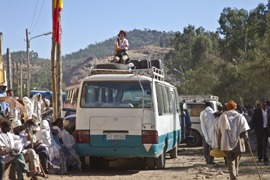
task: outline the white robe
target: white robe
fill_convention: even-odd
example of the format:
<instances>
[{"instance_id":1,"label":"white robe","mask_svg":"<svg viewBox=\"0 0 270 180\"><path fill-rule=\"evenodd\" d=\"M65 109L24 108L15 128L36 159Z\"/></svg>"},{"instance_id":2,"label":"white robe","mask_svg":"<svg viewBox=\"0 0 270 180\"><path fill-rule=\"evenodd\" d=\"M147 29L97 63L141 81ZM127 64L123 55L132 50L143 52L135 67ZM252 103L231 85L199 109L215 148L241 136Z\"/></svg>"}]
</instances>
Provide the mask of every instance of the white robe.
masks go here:
<instances>
[{"instance_id":1,"label":"white robe","mask_svg":"<svg viewBox=\"0 0 270 180\"><path fill-rule=\"evenodd\" d=\"M39 122L43 121L42 120L42 115L41 117L42 109L42 95L39 93L36 94L32 97L33 111L36 115Z\"/></svg>"},{"instance_id":2,"label":"white robe","mask_svg":"<svg viewBox=\"0 0 270 180\"><path fill-rule=\"evenodd\" d=\"M237 145L240 139L240 134L250 129L248 124L244 116L236 111L235 110L231 110L223 113L218 119L215 125L214 148L217 148L223 151L230 151L234 149Z\"/></svg>"},{"instance_id":3,"label":"white robe","mask_svg":"<svg viewBox=\"0 0 270 180\"><path fill-rule=\"evenodd\" d=\"M33 105L31 101L28 97L24 97L23 100L24 105L25 109L24 114L24 120L27 121L28 119L32 119L32 117L34 109Z\"/></svg>"},{"instance_id":4,"label":"white robe","mask_svg":"<svg viewBox=\"0 0 270 180\"><path fill-rule=\"evenodd\" d=\"M0 131L0 146L1 150L3 150L7 152L11 152L12 149L14 149L14 141L13 136L14 134L9 132L5 133L4 133L1 128ZM6 164L7 163L14 159L15 158L11 156L11 153L6 153L8 154L4 154L0 156L3 160Z\"/></svg>"},{"instance_id":5,"label":"white robe","mask_svg":"<svg viewBox=\"0 0 270 180\"><path fill-rule=\"evenodd\" d=\"M200 119L202 132L206 142L208 145L212 146L212 141L214 130L215 119L214 112L211 107L207 106L205 110L200 113Z\"/></svg>"},{"instance_id":6,"label":"white robe","mask_svg":"<svg viewBox=\"0 0 270 180\"><path fill-rule=\"evenodd\" d=\"M58 158L59 156L59 154L60 146L58 146L53 137L51 132L49 124L47 120L42 120L41 123L40 127L41 129L36 134L37 140L40 140L42 142L42 146L44 146L48 149L51 162L54 158Z\"/></svg>"}]
</instances>

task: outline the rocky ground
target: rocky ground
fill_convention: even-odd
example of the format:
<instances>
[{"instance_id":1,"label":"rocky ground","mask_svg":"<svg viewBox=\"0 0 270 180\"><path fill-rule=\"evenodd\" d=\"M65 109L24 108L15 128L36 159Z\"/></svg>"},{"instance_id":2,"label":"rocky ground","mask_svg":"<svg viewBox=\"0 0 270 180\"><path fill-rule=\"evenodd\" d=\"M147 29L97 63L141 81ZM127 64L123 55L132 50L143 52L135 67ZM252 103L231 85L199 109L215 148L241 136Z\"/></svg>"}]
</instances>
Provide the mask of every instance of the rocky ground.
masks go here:
<instances>
[{"instance_id":1,"label":"rocky ground","mask_svg":"<svg viewBox=\"0 0 270 180\"><path fill-rule=\"evenodd\" d=\"M72 171L67 175L48 175L48 178L56 180L65 179L96 180L113 179L122 180L127 179L129 180L134 179L138 180L153 179L160 179L164 180L177 179L186 180L213 179L217 179L222 180L229 179L228 171L224 163L224 159L216 159L214 165L206 165L203 156L203 150L201 147L195 148L188 148L184 145L180 145L178 152L178 159L171 159L167 155L166 165L165 169L159 170L146 170L144 167L144 162L140 160L122 160L114 161L110 163L110 168L105 170L96 170L88 169L81 172L77 171ZM240 162L240 166L239 179L245 180L250 179L259 179L257 172L252 159L249 153L244 153ZM262 163L258 163L258 168L261 175L262 179L270 179L270 168Z\"/></svg>"}]
</instances>

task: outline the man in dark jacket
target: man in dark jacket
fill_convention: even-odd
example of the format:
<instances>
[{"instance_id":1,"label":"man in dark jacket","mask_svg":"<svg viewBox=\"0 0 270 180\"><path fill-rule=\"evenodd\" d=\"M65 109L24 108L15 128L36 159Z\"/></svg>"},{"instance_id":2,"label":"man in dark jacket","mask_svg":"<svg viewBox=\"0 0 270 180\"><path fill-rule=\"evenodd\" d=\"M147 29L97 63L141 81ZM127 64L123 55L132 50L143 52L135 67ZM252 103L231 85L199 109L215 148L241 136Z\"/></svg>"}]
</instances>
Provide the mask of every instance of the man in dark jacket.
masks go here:
<instances>
[{"instance_id":1,"label":"man in dark jacket","mask_svg":"<svg viewBox=\"0 0 270 180\"><path fill-rule=\"evenodd\" d=\"M266 164L268 164L267 150L268 138L268 115L270 115L270 113L267 112L267 101L266 99L262 99L259 107L256 108L252 117L251 123L251 127L255 132L255 133L257 140L257 145L258 161L261 162L263 161Z\"/></svg>"}]
</instances>

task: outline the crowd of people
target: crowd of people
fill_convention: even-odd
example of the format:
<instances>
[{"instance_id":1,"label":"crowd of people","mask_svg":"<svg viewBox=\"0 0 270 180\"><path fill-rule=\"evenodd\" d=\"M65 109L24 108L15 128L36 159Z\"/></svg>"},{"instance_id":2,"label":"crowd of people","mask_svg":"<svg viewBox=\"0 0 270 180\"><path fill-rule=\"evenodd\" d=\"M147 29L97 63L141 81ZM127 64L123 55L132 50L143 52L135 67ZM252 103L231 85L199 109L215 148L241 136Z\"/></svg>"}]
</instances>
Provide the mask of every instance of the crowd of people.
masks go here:
<instances>
[{"instance_id":1,"label":"crowd of people","mask_svg":"<svg viewBox=\"0 0 270 180\"><path fill-rule=\"evenodd\" d=\"M237 179L239 168L239 162L241 158L241 153L246 151L246 147L252 150L250 144L256 144L257 158L257 162L261 162L268 166L268 160L267 151L269 142L268 141L270 125L270 116L269 109L267 105L268 104L266 99L261 99L260 104L258 104L256 108L247 114L237 108L237 104L232 100L225 104L225 107L217 112L214 112L212 108L210 103L206 102L206 106L204 110L200 113L200 118L203 137L204 154L205 160L207 164L214 164L214 156L219 157L221 156L224 157L225 163L228 168L230 176L230 179L234 180ZM255 135L255 143L248 137Z\"/></svg>"},{"instance_id":2,"label":"crowd of people","mask_svg":"<svg viewBox=\"0 0 270 180\"><path fill-rule=\"evenodd\" d=\"M32 98L24 97L22 100L13 96L13 92L10 88L5 92L6 86L0 83L0 163L0 180L2 180L5 171L9 166L8 179L24 179L24 174L32 179L37 179L41 175L46 176L47 173L52 174L66 174L69 168L77 168L81 171L81 161L75 150L75 141L73 136L63 128L63 119L59 118L52 122L48 119L43 119L42 114L48 110L50 106L50 101L37 92Z\"/></svg>"}]
</instances>

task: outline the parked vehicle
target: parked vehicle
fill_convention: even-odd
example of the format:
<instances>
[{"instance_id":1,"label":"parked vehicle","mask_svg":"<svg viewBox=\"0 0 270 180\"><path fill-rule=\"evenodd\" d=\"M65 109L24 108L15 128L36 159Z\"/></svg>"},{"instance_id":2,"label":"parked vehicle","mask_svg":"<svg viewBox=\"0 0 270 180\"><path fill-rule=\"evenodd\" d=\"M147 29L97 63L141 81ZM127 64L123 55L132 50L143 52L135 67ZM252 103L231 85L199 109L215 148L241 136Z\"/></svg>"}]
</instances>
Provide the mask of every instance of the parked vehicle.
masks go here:
<instances>
[{"instance_id":1,"label":"parked vehicle","mask_svg":"<svg viewBox=\"0 0 270 180\"><path fill-rule=\"evenodd\" d=\"M66 97L64 102L64 106L62 107L67 108L68 108L76 110L77 104L78 95L80 84L80 83L76 84L70 86L66 88Z\"/></svg>"},{"instance_id":2,"label":"parked vehicle","mask_svg":"<svg viewBox=\"0 0 270 180\"><path fill-rule=\"evenodd\" d=\"M125 70L107 69L92 69L90 76L81 81L78 99L76 118L76 133L77 153L81 156L90 156L90 163L94 168L107 167L109 161L121 158L143 158L148 169L152 169L156 168L160 169L165 167L166 159L166 153L170 153L170 158L176 158L178 145L181 141L180 114L177 89L175 87L164 80L163 70L152 67L148 69ZM106 67L111 65L108 63Z\"/></svg>"},{"instance_id":3,"label":"parked vehicle","mask_svg":"<svg viewBox=\"0 0 270 180\"><path fill-rule=\"evenodd\" d=\"M194 137L192 135L192 124L191 122L189 113L187 109L186 108L186 104L181 102L180 101L181 119L180 117L181 121L181 130L182 128L181 134L182 138L181 143L187 143L194 141Z\"/></svg>"},{"instance_id":4,"label":"parked vehicle","mask_svg":"<svg viewBox=\"0 0 270 180\"><path fill-rule=\"evenodd\" d=\"M39 93L47 99L51 101L49 102L52 102L52 91L37 90L31 90L30 93L30 98L32 98L35 94ZM64 103L66 97L66 93L62 93L62 99ZM52 106L52 103L49 104Z\"/></svg>"},{"instance_id":5,"label":"parked vehicle","mask_svg":"<svg viewBox=\"0 0 270 180\"><path fill-rule=\"evenodd\" d=\"M194 138L193 137L193 141L189 141L185 144L190 147L194 147L201 146L202 144L202 136L203 136L201 128L200 117L200 112L204 110L205 108L205 102L210 102L211 104L212 109L216 112L218 109L218 105L222 103L218 102L218 98L217 96L209 95L202 96L200 95L183 95L185 96L180 96L180 101L186 103L187 109L189 113L192 125L192 130L191 134Z\"/></svg>"}]
</instances>

